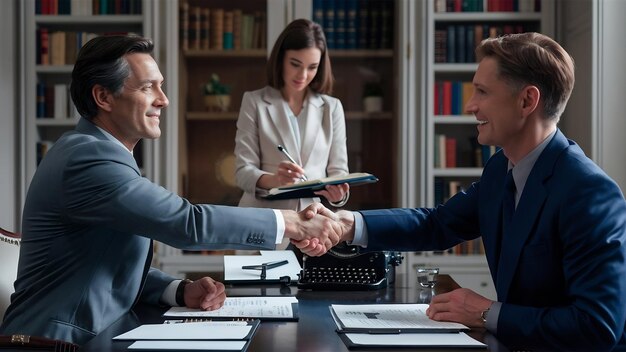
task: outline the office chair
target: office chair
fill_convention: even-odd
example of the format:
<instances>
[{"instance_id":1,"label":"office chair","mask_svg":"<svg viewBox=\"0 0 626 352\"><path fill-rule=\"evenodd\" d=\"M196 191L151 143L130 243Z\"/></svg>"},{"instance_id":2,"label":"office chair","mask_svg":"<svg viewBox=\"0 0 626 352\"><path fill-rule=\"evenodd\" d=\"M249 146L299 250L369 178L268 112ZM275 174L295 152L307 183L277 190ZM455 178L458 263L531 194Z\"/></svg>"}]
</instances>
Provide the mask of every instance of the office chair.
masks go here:
<instances>
[{"instance_id":1,"label":"office chair","mask_svg":"<svg viewBox=\"0 0 626 352\"><path fill-rule=\"evenodd\" d=\"M0 317L3 317L6 309L10 302L10 297L14 290L13 282L16 280L19 255L19 249L21 242L21 235L4 229L0 227ZM50 351L61 352L73 352L78 350L78 346L67 342L39 337L15 334L17 335L0 335L0 350L9 349Z\"/></svg>"},{"instance_id":2,"label":"office chair","mask_svg":"<svg viewBox=\"0 0 626 352\"><path fill-rule=\"evenodd\" d=\"M0 311L0 317L4 317L4 313L10 302L10 296L14 291L13 284L17 275L17 269L19 254L19 248L21 240L21 234L11 232L0 227Z\"/></svg>"}]
</instances>

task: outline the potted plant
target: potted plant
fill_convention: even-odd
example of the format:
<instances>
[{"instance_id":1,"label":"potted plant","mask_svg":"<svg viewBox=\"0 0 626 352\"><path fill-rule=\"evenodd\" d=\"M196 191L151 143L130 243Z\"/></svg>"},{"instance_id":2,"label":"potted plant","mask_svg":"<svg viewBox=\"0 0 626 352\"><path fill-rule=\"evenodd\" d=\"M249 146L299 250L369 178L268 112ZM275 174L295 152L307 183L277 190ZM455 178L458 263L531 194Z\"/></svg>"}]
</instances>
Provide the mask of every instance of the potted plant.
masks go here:
<instances>
[{"instance_id":1,"label":"potted plant","mask_svg":"<svg viewBox=\"0 0 626 352\"><path fill-rule=\"evenodd\" d=\"M214 73L211 77L210 81L203 86L204 100L205 105L208 111L228 111L230 104L230 87L221 83L218 75Z\"/></svg>"},{"instance_id":2,"label":"potted plant","mask_svg":"<svg viewBox=\"0 0 626 352\"><path fill-rule=\"evenodd\" d=\"M374 112L382 112L383 96L383 89L382 85L378 82L367 82L364 87L363 94L363 107L364 111L369 113Z\"/></svg>"}]
</instances>

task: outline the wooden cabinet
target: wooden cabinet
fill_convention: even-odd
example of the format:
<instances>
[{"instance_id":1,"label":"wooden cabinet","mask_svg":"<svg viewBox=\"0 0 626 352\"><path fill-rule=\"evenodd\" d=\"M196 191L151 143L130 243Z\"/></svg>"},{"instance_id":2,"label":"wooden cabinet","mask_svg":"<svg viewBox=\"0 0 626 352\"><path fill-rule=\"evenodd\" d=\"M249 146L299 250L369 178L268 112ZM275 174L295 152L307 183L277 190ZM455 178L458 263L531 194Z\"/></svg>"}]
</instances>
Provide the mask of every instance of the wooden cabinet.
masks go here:
<instances>
[{"instance_id":1,"label":"wooden cabinet","mask_svg":"<svg viewBox=\"0 0 626 352\"><path fill-rule=\"evenodd\" d=\"M169 154L168 163L177 170L169 186L192 202L237 206L242 193L235 183L234 173L236 120L244 92L259 89L266 85L266 65L269 54L277 36L290 21L297 18L313 18L317 8L334 2L261 0L257 1L210 1L188 0L168 2L165 14L165 21L169 35L167 60L169 69L168 77L178 77L176 90L167 91L170 98L170 117L173 109L177 112L176 125L168 125L168 133L175 134L176 151ZM363 23L366 41L369 35L376 39L364 47L332 46L329 51L335 78L334 96L341 100L345 111L348 149L349 168L351 172L370 172L381 180L377 183L353 189L346 209L365 209L400 206L400 179L402 163L398 151L403 120L401 74L406 61L401 60L400 51L405 49L400 42L404 30L397 19L403 8L409 6L403 1L385 0L345 1L363 9L360 15L370 19ZM212 46L210 33L208 46L202 39L195 41L198 32L202 37L203 17L209 18L209 34L216 22L210 13L217 13L222 19L233 14L236 32L238 18L248 13L255 21L260 18L260 25L254 24L252 36L262 44L244 48L243 44L230 46ZM221 266L221 257L200 256L164 246L158 258L166 270L177 274L182 266L187 270L197 262L197 270L207 270L207 265ZM203 102L202 85L207 83L213 74L218 74L220 82L230 87L230 108L226 111L208 111ZM366 111L363 100L365 85L375 81L382 92L382 108L374 112ZM325 8L320 22L329 21L323 17L342 10L347 17L348 8ZM366 31L370 23L376 23L378 30ZM242 28L238 35L244 36Z\"/></svg>"}]
</instances>

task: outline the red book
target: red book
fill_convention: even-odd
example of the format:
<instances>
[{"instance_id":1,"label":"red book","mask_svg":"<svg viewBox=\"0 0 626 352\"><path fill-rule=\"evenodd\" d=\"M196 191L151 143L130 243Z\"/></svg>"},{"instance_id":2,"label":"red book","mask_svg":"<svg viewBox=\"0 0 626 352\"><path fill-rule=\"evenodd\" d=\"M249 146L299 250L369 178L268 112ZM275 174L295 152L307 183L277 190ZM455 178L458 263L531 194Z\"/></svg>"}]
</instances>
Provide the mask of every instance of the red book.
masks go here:
<instances>
[{"instance_id":1,"label":"red book","mask_svg":"<svg viewBox=\"0 0 626 352\"><path fill-rule=\"evenodd\" d=\"M450 81L444 81L442 82L443 88L443 95L442 114L444 115L451 115L452 113L452 82Z\"/></svg>"},{"instance_id":2,"label":"red book","mask_svg":"<svg viewBox=\"0 0 626 352\"><path fill-rule=\"evenodd\" d=\"M42 65L49 65L50 63L49 50L49 33L47 28L41 28L39 29L40 37L40 49L39 47L40 63Z\"/></svg>"},{"instance_id":3,"label":"red book","mask_svg":"<svg viewBox=\"0 0 626 352\"><path fill-rule=\"evenodd\" d=\"M446 158L445 162L446 168L455 168L457 163L456 158L457 143L456 138L450 137L446 137L445 144L445 154Z\"/></svg>"}]
</instances>

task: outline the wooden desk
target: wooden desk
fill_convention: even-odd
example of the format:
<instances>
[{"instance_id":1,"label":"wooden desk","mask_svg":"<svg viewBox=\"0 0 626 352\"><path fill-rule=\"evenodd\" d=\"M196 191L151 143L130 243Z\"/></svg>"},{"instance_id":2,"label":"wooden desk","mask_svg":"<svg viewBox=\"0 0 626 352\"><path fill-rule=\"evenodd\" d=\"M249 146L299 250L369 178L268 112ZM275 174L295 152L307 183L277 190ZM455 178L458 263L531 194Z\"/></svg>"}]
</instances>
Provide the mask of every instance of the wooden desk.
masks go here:
<instances>
[{"instance_id":1,"label":"wooden desk","mask_svg":"<svg viewBox=\"0 0 626 352\"><path fill-rule=\"evenodd\" d=\"M294 295L298 298L300 318L298 322L262 322L247 351L254 352L283 351L287 352L306 351L349 351L335 331L335 325L332 319L328 308L330 304L414 303L418 302L419 294L416 288L394 287L373 291L302 291L294 287L284 287L268 286L264 287L250 286L227 287L227 296L263 296ZM151 306L140 306L135 309L134 314L129 314L97 336L84 346L80 351L124 351L133 341L112 341L112 337L129 330L143 323L159 323L163 321L162 313L168 309ZM447 292L459 287L449 275L440 275L435 291L438 293ZM483 341L484 337L484 331L470 331L470 336ZM394 349L384 348L385 351L401 351L406 352L406 349ZM432 351L455 351L452 349L432 349ZM420 349L420 351L429 351L429 349Z\"/></svg>"}]
</instances>

